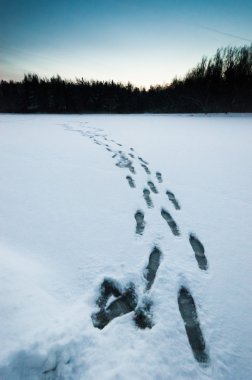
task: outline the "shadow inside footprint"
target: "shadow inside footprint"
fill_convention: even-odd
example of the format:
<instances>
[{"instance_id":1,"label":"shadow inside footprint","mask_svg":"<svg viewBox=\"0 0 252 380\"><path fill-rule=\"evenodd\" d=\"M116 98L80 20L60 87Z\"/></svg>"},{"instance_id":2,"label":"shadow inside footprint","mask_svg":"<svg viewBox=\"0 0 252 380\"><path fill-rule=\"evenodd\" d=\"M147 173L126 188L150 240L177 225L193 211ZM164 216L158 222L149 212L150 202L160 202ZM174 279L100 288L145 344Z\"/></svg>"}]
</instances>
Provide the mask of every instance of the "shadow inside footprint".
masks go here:
<instances>
[{"instance_id":1,"label":"shadow inside footprint","mask_svg":"<svg viewBox=\"0 0 252 380\"><path fill-rule=\"evenodd\" d=\"M119 161L116 163L116 167L117 166L121 168L127 168L129 169L131 173L136 174L134 166L132 165L132 161L128 159L128 158L124 156L120 150L119 152L118 152L120 155Z\"/></svg>"},{"instance_id":2,"label":"shadow inside footprint","mask_svg":"<svg viewBox=\"0 0 252 380\"><path fill-rule=\"evenodd\" d=\"M166 193L169 199L173 205L174 205L175 209L179 210L180 208L180 206L175 196L172 192L167 190Z\"/></svg>"},{"instance_id":3,"label":"shadow inside footprint","mask_svg":"<svg viewBox=\"0 0 252 380\"><path fill-rule=\"evenodd\" d=\"M143 329L149 328L150 329L154 326L153 319L152 311L151 311L153 303L152 302L150 299L146 298L143 302L142 305L136 308L135 313L133 318L135 323L138 328Z\"/></svg>"},{"instance_id":4,"label":"shadow inside footprint","mask_svg":"<svg viewBox=\"0 0 252 380\"><path fill-rule=\"evenodd\" d=\"M209 360L204 339L198 319L196 307L193 298L188 289L182 286L178 294L178 302L180 313L184 322L185 327L188 339L195 358L198 362L206 364L210 361Z\"/></svg>"},{"instance_id":5,"label":"shadow inside footprint","mask_svg":"<svg viewBox=\"0 0 252 380\"><path fill-rule=\"evenodd\" d=\"M156 187L153 182L149 181L147 183L153 193L157 194L158 192L157 188Z\"/></svg>"},{"instance_id":6,"label":"shadow inside footprint","mask_svg":"<svg viewBox=\"0 0 252 380\"><path fill-rule=\"evenodd\" d=\"M153 208L153 203L150 197L150 193L149 189L146 189L146 187L143 191L143 195L148 207L151 208Z\"/></svg>"},{"instance_id":7,"label":"shadow inside footprint","mask_svg":"<svg viewBox=\"0 0 252 380\"><path fill-rule=\"evenodd\" d=\"M131 176L126 176L126 178L128 181L129 185L131 188L135 188L135 183Z\"/></svg>"},{"instance_id":8,"label":"shadow inside footprint","mask_svg":"<svg viewBox=\"0 0 252 380\"><path fill-rule=\"evenodd\" d=\"M100 287L100 295L96 302L99 307L101 308L105 308L109 298L113 295L114 297L118 297L120 296L122 292L118 283L112 279L108 278L105 278Z\"/></svg>"},{"instance_id":9,"label":"shadow inside footprint","mask_svg":"<svg viewBox=\"0 0 252 380\"><path fill-rule=\"evenodd\" d=\"M148 162L143 159L142 157L138 157L138 158L143 164L148 165Z\"/></svg>"},{"instance_id":10,"label":"shadow inside footprint","mask_svg":"<svg viewBox=\"0 0 252 380\"><path fill-rule=\"evenodd\" d=\"M136 174L136 172L134 167L131 163L129 166L128 164L128 167L130 171L132 174Z\"/></svg>"},{"instance_id":11,"label":"shadow inside footprint","mask_svg":"<svg viewBox=\"0 0 252 380\"><path fill-rule=\"evenodd\" d=\"M101 286L101 295L97 301L98 306L100 306L100 310L97 312L92 314L91 317L94 327L102 329L111 321L115 318L119 317L132 311L136 308L137 302L137 295L135 291L135 287L133 283L129 283L127 287L122 291L120 291L116 283L112 283L114 281L105 279ZM114 300L107 306L108 301L111 296L118 297ZM103 289L106 289L104 295Z\"/></svg>"},{"instance_id":12,"label":"shadow inside footprint","mask_svg":"<svg viewBox=\"0 0 252 380\"><path fill-rule=\"evenodd\" d=\"M160 172L156 172L156 177L159 183L162 183L163 182L162 175Z\"/></svg>"},{"instance_id":13,"label":"shadow inside footprint","mask_svg":"<svg viewBox=\"0 0 252 380\"><path fill-rule=\"evenodd\" d=\"M145 164L141 164L141 165L144 169L147 174L151 174L150 170L149 169Z\"/></svg>"},{"instance_id":14,"label":"shadow inside footprint","mask_svg":"<svg viewBox=\"0 0 252 380\"><path fill-rule=\"evenodd\" d=\"M140 305L136 308L134 316L134 320L137 327L143 329L148 328L152 328L154 324L153 319L152 309L153 303L149 297L150 296L144 296ZM154 247L149 257L149 261L144 271L143 275L146 281L146 285L145 292L149 290L152 286L154 282L156 275L158 269L160 264L162 254L160 250L156 247Z\"/></svg>"},{"instance_id":15,"label":"shadow inside footprint","mask_svg":"<svg viewBox=\"0 0 252 380\"><path fill-rule=\"evenodd\" d=\"M136 234L142 235L144 231L145 226L144 215L142 211L138 210L135 214L136 226Z\"/></svg>"},{"instance_id":16,"label":"shadow inside footprint","mask_svg":"<svg viewBox=\"0 0 252 380\"><path fill-rule=\"evenodd\" d=\"M151 310L153 304L149 297L151 296L147 293L142 297L140 304L138 304L138 297L136 292L134 283L132 282L128 283L126 287L122 287L119 283L114 280L109 278L105 278L100 287L100 294L96 302L99 309L99 311L92 314L91 317L94 328L102 329L111 321L115 318L131 312L135 310L134 316L133 318L137 327L142 328L140 329L150 328L154 325ZM162 253L157 247L154 247L149 257L149 261L144 271L143 276L146 281L146 286L144 292L148 291L153 285L160 262ZM113 297L112 301L109 302L111 297Z\"/></svg>"},{"instance_id":17,"label":"shadow inside footprint","mask_svg":"<svg viewBox=\"0 0 252 380\"><path fill-rule=\"evenodd\" d=\"M202 244L197 238L195 235L191 234L190 233L189 239L190 243L195 254L195 257L197 261L198 265L201 270L207 270L208 268L208 263L205 254L204 246Z\"/></svg>"},{"instance_id":18,"label":"shadow inside footprint","mask_svg":"<svg viewBox=\"0 0 252 380\"><path fill-rule=\"evenodd\" d=\"M162 217L165 219L172 232L175 236L179 236L180 234L180 232L176 223L170 214L164 209L162 209L161 212Z\"/></svg>"},{"instance_id":19,"label":"shadow inside footprint","mask_svg":"<svg viewBox=\"0 0 252 380\"><path fill-rule=\"evenodd\" d=\"M162 253L161 252L157 247L154 247L149 257L149 262L144 272L144 278L145 278L147 283L146 286L146 290L149 290L152 286L154 282L158 268L159 267Z\"/></svg>"}]
</instances>

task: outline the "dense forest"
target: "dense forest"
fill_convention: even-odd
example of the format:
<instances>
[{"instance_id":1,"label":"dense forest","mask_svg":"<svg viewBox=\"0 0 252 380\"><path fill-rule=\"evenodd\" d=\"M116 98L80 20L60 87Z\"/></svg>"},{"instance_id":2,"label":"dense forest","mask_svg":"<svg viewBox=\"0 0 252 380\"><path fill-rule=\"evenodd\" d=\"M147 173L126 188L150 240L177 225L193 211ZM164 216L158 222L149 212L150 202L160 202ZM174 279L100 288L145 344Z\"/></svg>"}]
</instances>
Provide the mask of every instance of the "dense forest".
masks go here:
<instances>
[{"instance_id":1,"label":"dense forest","mask_svg":"<svg viewBox=\"0 0 252 380\"><path fill-rule=\"evenodd\" d=\"M58 76L50 78L40 78L35 74L25 75L23 80L19 82L1 80L0 85L0 112L21 113L141 113L145 112L158 113L182 113L235 112L252 112L252 45L238 48L232 47L218 49L213 58L203 57L201 62L194 68L187 73L183 79L174 79L171 84L162 86L153 86L148 89L136 87L129 83L125 85L111 81L88 81L82 78L74 81L65 80Z\"/></svg>"}]
</instances>

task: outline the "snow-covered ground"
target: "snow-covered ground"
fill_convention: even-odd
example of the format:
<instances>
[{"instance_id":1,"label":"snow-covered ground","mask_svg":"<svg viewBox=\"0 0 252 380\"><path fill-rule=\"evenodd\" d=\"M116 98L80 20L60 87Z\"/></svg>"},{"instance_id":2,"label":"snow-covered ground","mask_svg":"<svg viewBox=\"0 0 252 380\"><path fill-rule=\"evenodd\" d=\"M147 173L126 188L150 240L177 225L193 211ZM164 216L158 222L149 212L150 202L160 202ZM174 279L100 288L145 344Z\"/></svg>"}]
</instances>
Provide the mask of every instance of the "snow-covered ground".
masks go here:
<instances>
[{"instance_id":1,"label":"snow-covered ground","mask_svg":"<svg viewBox=\"0 0 252 380\"><path fill-rule=\"evenodd\" d=\"M181 379L245 380L252 378L251 344L252 340L251 254L252 196L252 115L193 116L169 115L53 115L0 115L0 350L0 380L36 380L40 379L85 380L101 379L108 380L154 380ZM130 312L115 318L102 329L94 327L95 321L99 323L99 297L104 279L108 279L115 289L105 306L105 314L122 299ZM183 318L183 302L179 305L178 298L182 288L188 297L181 300L189 305L184 315L203 348L205 359L202 364L195 359L188 338ZM146 303L146 315L152 327L139 328L135 319ZM155 246L161 259L147 263ZM202 251L198 264L193 247ZM152 181L159 193L153 193L147 181ZM141 213L137 230L135 214L138 209ZM197 237L196 244L189 240L190 234ZM156 172L161 172L163 182L157 178ZM130 301L126 296L130 292Z\"/></svg>"}]
</instances>

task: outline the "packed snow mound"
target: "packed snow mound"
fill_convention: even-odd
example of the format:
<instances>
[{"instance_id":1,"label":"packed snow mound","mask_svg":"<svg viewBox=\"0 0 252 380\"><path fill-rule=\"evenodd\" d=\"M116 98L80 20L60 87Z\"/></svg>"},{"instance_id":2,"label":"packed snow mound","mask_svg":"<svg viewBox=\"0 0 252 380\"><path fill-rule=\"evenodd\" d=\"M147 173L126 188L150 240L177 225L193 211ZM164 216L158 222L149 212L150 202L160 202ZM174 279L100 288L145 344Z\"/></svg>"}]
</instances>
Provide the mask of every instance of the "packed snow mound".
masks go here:
<instances>
[{"instance_id":1,"label":"packed snow mound","mask_svg":"<svg viewBox=\"0 0 252 380\"><path fill-rule=\"evenodd\" d=\"M250 315L252 311L250 267L252 263L250 226L252 221L251 159L252 115L126 115L53 115L0 115L0 255L1 263L0 286L0 336L1 340L0 361L0 380L94 380L211 379L215 380L248 379L252 377L252 366L250 358L252 334Z\"/></svg>"}]
</instances>

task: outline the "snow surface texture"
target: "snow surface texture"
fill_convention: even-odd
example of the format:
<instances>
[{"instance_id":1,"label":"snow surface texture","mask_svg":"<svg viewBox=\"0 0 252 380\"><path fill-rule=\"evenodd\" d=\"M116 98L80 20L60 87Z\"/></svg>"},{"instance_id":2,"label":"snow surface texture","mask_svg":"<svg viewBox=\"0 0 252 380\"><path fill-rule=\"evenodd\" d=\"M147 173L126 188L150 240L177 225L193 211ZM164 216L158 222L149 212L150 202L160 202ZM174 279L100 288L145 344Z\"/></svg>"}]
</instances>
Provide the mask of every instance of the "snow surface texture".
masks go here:
<instances>
[{"instance_id":1,"label":"snow surface texture","mask_svg":"<svg viewBox=\"0 0 252 380\"><path fill-rule=\"evenodd\" d=\"M162 379L252 379L251 343L252 339L251 257L251 234L252 214L251 205L252 115L195 116L165 115L113 115L53 115L0 115L0 252L1 262L0 285L0 340L0 380L75 379L142 379L147 380Z\"/></svg>"}]
</instances>

